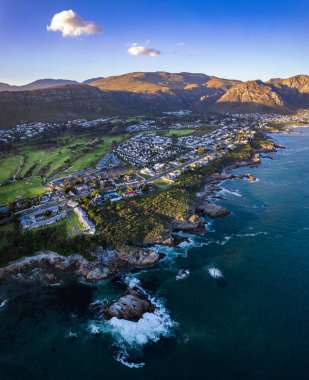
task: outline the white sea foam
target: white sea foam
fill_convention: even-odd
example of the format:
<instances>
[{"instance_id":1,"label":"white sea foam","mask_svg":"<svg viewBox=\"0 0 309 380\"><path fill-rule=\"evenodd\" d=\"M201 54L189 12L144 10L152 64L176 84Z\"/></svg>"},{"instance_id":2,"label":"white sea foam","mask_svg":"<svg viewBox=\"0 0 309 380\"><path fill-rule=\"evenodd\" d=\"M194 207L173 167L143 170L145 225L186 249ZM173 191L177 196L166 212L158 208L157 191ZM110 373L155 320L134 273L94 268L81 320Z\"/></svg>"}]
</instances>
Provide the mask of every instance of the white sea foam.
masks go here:
<instances>
[{"instance_id":1,"label":"white sea foam","mask_svg":"<svg viewBox=\"0 0 309 380\"><path fill-rule=\"evenodd\" d=\"M189 269L181 269L176 276L176 280L182 280L186 279L189 275L190 274Z\"/></svg>"},{"instance_id":2,"label":"white sea foam","mask_svg":"<svg viewBox=\"0 0 309 380\"><path fill-rule=\"evenodd\" d=\"M123 350L119 350L114 356L115 359L122 364L130 368L140 368L144 366L146 364L142 362L140 363L136 363L130 362L128 361L129 357L129 355L125 349L121 349Z\"/></svg>"},{"instance_id":3,"label":"white sea foam","mask_svg":"<svg viewBox=\"0 0 309 380\"><path fill-rule=\"evenodd\" d=\"M67 335L67 337L72 339L76 339L78 336L76 332L69 331Z\"/></svg>"},{"instance_id":4,"label":"white sea foam","mask_svg":"<svg viewBox=\"0 0 309 380\"><path fill-rule=\"evenodd\" d=\"M137 322L129 321L122 319L118 319L114 317L110 320L106 322L110 329L111 334L116 338L117 345L121 347L126 346L130 348L140 348L149 343L154 343L159 341L163 337L167 337L171 336L173 328L177 325L171 318L165 307L159 301L150 300L155 304L156 310L152 313L145 313Z\"/></svg>"},{"instance_id":5,"label":"white sea foam","mask_svg":"<svg viewBox=\"0 0 309 380\"><path fill-rule=\"evenodd\" d=\"M221 188L223 189L218 192L221 194L229 194L239 197L243 197L243 196L239 191L239 190L232 191L225 188Z\"/></svg>"},{"instance_id":6,"label":"white sea foam","mask_svg":"<svg viewBox=\"0 0 309 380\"><path fill-rule=\"evenodd\" d=\"M223 274L222 273L218 268L212 267L208 269L208 271L211 277L215 278L213 279L218 279L223 278Z\"/></svg>"},{"instance_id":7,"label":"white sea foam","mask_svg":"<svg viewBox=\"0 0 309 380\"><path fill-rule=\"evenodd\" d=\"M141 289L140 282L140 280L139 279L135 277L131 274L132 275L127 275L124 280L125 284L131 289L133 288L137 288Z\"/></svg>"},{"instance_id":8,"label":"white sea foam","mask_svg":"<svg viewBox=\"0 0 309 380\"><path fill-rule=\"evenodd\" d=\"M145 363L135 363L130 360L131 354L141 353L143 348L146 344L158 342L162 338L172 336L177 323L173 321L163 303L153 298L142 288L138 279L132 275L127 275L125 281L129 287L137 287L145 294L155 307L155 311L152 313L147 312L136 322L120 319L114 317L107 321L100 318L90 321L87 329L93 336L102 333L111 336L114 341L113 345L117 352L114 356L116 360L130 368L139 368L145 365Z\"/></svg>"},{"instance_id":9,"label":"white sea foam","mask_svg":"<svg viewBox=\"0 0 309 380\"><path fill-rule=\"evenodd\" d=\"M7 300L3 300L0 305L0 310L2 308L7 304L8 300L6 299Z\"/></svg>"},{"instance_id":10,"label":"white sea foam","mask_svg":"<svg viewBox=\"0 0 309 380\"><path fill-rule=\"evenodd\" d=\"M100 326L92 322L88 327L88 329L91 335L95 336L96 335L100 334L101 331Z\"/></svg>"},{"instance_id":11,"label":"white sea foam","mask_svg":"<svg viewBox=\"0 0 309 380\"><path fill-rule=\"evenodd\" d=\"M266 232L260 231L262 232L250 233L240 234L236 234L237 237L253 237L261 235L267 235L270 233Z\"/></svg>"}]
</instances>

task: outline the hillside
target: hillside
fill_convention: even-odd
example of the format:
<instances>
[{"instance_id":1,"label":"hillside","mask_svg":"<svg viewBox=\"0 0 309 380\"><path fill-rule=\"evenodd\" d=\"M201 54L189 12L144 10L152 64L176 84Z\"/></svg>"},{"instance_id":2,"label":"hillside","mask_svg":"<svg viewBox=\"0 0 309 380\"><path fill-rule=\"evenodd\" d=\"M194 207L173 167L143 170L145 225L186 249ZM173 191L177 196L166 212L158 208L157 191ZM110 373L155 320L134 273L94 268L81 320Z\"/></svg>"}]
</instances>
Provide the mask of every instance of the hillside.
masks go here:
<instances>
[{"instance_id":1,"label":"hillside","mask_svg":"<svg viewBox=\"0 0 309 380\"><path fill-rule=\"evenodd\" d=\"M284 79L273 79L269 81L274 87L276 92L278 92L285 102L289 104L293 107L299 108L300 107L305 108L309 107L309 75L299 75L290 78Z\"/></svg>"},{"instance_id":2,"label":"hillside","mask_svg":"<svg viewBox=\"0 0 309 380\"><path fill-rule=\"evenodd\" d=\"M5 127L23 121L58 121L82 117L96 117L102 114L115 114L116 110L109 99L103 92L96 88L85 85L67 85L65 86L30 91L4 92L0 92L0 126Z\"/></svg>"},{"instance_id":3,"label":"hillside","mask_svg":"<svg viewBox=\"0 0 309 380\"><path fill-rule=\"evenodd\" d=\"M72 84L78 84L78 82L76 81L60 79L40 79L35 81L28 84L19 86L11 85L10 85L6 83L0 83L0 92L5 91L24 91L40 89L48 88L52 87L65 85Z\"/></svg>"},{"instance_id":4,"label":"hillside","mask_svg":"<svg viewBox=\"0 0 309 380\"><path fill-rule=\"evenodd\" d=\"M48 88L23 91L6 91L0 92L0 127L3 128L21 121L45 121L74 119L78 117L87 118L93 118L110 115L126 115L154 113L184 109L203 112L265 112L288 113L294 112L301 108L309 108L309 76L301 75L286 79L272 79L266 83L259 80L244 82L220 78L203 74L155 72L145 73L141 71L122 75L86 81L89 85L76 83ZM33 82L33 86L50 84L49 80Z\"/></svg>"},{"instance_id":5,"label":"hillside","mask_svg":"<svg viewBox=\"0 0 309 380\"><path fill-rule=\"evenodd\" d=\"M122 75L104 78L90 83L90 85L95 86L103 90L112 91L140 92L143 93L156 93L160 92L172 94L177 94L182 91L195 90L204 91L208 88L226 89L239 82L240 81L228 80L197 73L170 73L161 71L163 72L135 72Z\"/></svg>"},{"instance_id":6,"label":"hillside","mask_svg":"<svg viewBox=\"0 0 309 380\"><path fill-rule=\"evenodd\" d=\"M247 81L249 82L239 83L227 90L225 94L216 102L215 108L222 111L222 110L239 112L253 112L258 111L266 112L271 110L284 111L288 111L288 106L284 101L280 95L276 92L272 86L261 81Z\"/></svg>"}]
</instances>

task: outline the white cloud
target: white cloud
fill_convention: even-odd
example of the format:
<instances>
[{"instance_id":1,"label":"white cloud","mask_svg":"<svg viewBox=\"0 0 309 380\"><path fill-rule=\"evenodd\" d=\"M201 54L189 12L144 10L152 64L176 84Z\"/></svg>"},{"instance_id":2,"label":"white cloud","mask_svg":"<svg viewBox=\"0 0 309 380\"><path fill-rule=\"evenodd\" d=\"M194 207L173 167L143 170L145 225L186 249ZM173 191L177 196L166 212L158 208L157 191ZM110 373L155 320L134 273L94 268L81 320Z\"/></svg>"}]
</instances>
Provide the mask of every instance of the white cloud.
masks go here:
<instances>
[{"instance_id":1,"label":"white cloud","mask_svg":"<svg viewBox=\"0 0 309 380\"><path fill-rule=\"evenodd\" d=\"M159 50L145 46L140 45L136 43L133 43L128 49L128 53L135 56L145 56L156 57L160 56L161 52ZM147 41L146 46L148 43Z\"/></svg>"},{"instance_id":2,"label":"white cloud","mask_svg":"<svg viewBox=\"0 0 309 380\"><path fill-rule=\"evenodd\" d=\"M181 47L179 46L185 46L185 42L181 42L177 43L177 46Z\"/></svg>"},{"instance_id":3,"label":"white cloud","mask_svg":"<svg viewBox=\"0 0 309 380\"><path fill-rule=\"evenodd\" d=\"M63 37L77 37L83 35L90 35L98 33L102 30L98 25L93 22L84 20L80 17L72 10L65 10L61 12L54 15L49 26L47 26L47 30L55 32L57 31L61 32Z\"/></svg>"}]
</instances>

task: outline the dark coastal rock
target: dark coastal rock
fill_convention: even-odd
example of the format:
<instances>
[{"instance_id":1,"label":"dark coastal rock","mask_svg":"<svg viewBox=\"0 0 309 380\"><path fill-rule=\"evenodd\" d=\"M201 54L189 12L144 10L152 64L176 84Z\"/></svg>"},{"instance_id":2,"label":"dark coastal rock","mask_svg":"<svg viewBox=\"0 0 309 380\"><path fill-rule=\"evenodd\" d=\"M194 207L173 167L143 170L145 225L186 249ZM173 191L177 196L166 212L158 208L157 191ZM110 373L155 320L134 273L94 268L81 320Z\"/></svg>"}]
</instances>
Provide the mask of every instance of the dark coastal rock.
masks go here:
<instances>
[{"instance_id":1,"label":"dark coastal rock","mask_svg":"<svg viewBox=\"0 0 309 380\"><path fill-rule=\"evenodd\" d=\"M249 174L245 174L244 177L246 178L251 182L255 182L256 180L256 179L252 174L248 173Z\"/></svg>"},{"instance_id":2,"label":"dark coastal rock","mask_svg":"<svg viewBox=\"0 0 309 380\"><path fill-rule=\"evenodd\" d=\"M4 267L0 268L0 283L10 279L15 279L27 281L34 281L41 284L53 286L66 283L71 281L80 280L91 283L103 280L109 278L119 271L128 268L136 267L141 268L153 266L165 256L157 252L131 247L117 251L107 251L101 250L96 255L96 259L90 262L77 254L65 257L53 252L43 252L31 257L27 257L18 261L11 263Z\"/></svg>"},{"instance_id":3,"label":"dark coastal rock","mask_svg":"<svg viewBox=\"0 0 309 380\"><path fill-rule=\"evenodd\" d=\"M175 246L179 246L181 243L188 242L190 241L188 237L184 236L177 235L173 235L174 245Z\"/></svg>"},{"instance_id":4,"label":"dark coastal rock","mask_svg":"<svg viewBox=\"0 0 309 380\"><path fill-rule=\"evenodd\" d=\"M165 235L167 236L161 236L150 238L146 240L144 240L143 245L145 247L156 245L158 244L163 245L170 246L174 246L174 242L173 237L169 234Z\"/></svg>"},{"instance_id":5,"label":"dark coastal rock","mask_svg":"<svg viewBox=\"0 0 309 380\"><path fill-rule=\"evenodd\" d=\"M176 219L172 221L172 230L176 232L177 231L183 231L189 233L204 233L205 231L205 222L203 218L196 214L192 214L185 219Z\"/></svg>"},{"instance_id":6,"label":"dark coastal rock","mask_svg":"<svg viewBox=\"0 0 309 380\"><path fill-rule=\"evenodd\" d=\"M262 156L262 158L271 159L271 160L275 160L275 157L267 155L266 156Z\"/></svg>"},{"instance_id":7,"label":"dark coastal rock","mask_svg":"<svg viewBox=\"0 0 309 380\"><path fill-rule=\"evenodd\" d=\"M230 214L230 211L223 207L215 204L213 204L207 201L202 201L196 205L196 212L200 214L201 215L210 217L215 218L222 217L226 216Z\"/></svg>"},{"instance_id":8,"label":"dark coastal rock","mask_svg":"<svg viewBox=\"0 0 309 380\"><path fill-rule=\"evenodd\" d=\"M273 143L274 148L277 149L286 149L286 147L282 145L277 143Z\"/></svg>"},{"instance_id":9,"label":"dark coastal rock","mask_svg":"<svg viewBox=\"0 0 309 380\"><path fill-rule=\"evenodd\" d=\"M123 319L136 322L147 312L152 313L155 311L155 306L143 293L139 291L134 289L129 289L127 293L111 303L109 306L107 306L103 312L103 315L105 319L109 320L114 317L119 319Z\"/></svg>"},{"instance_id":10,"label":"dark coastal rock","mask_svg":"<svg viewBox=\"0 0 309 380\"><path fill-rule=\"evenodd\" d=\"M66 257L57 254L53 252L44 252L32 257L28 257L10 264L0 269L0 282L5 281L10 278L12 278L29 281L35 281L49 285L53 285L76 279L80 279L89 282L99 281L107 278L110 274L109 269L104 266L98 261L93 262L89 262L79 255L73 255Z\"/></svg>"},{"instance_id":11,"label":"dark coastal rock","mask_svg":"<svg viewBox=\"0 0 309 380\"><path fill-rule=\"evenodd\" d=\"M146 268L154 265L158 263L165 255L158 252L136 247L125 247L116 251L111 252L106 264L111 272L114 274L119 270L123 270L134 267L141 268Z\"/></svg>"}]
</instances>

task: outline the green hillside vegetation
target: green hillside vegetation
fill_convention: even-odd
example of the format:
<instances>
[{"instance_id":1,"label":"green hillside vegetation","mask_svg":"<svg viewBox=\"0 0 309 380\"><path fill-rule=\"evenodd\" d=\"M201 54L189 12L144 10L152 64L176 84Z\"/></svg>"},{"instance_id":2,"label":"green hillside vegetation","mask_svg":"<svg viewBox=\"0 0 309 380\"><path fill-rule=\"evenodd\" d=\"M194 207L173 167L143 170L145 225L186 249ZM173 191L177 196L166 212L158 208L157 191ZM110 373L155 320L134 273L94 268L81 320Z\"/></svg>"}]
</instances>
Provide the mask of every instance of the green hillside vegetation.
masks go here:
<instances>
[{"instance_id":1,"label":"green hillside vegetation","mask_svg":"<svg viewBox=\"0 0 309 380\"><path fill-rule=\"evenodd\" d=\"M96 249L97 243L96 238L84 235L72 236L68 227L68 220L61 220L55 224L45 227L41 227L36 229L24 231L24 230L10 228L7 230L0 229L0 265L4 265L12 261L25 256L30 256L36 254L40 251L48 249L63 255L69 255L78 252L89 260L93 260L91 253Z\"/></svg>"},{"instance_id":2,"label":"green hillside vegetation","mask_svg":"<svg viewBox=\"0 0 309 380\"><path fill-rule=\"evenodd\" d=\"M119 203L110 203L93 209L88 197L82 199L83 206L87 209L90 217L96 224L102 239L107 246L114 247L124 247L122 246L141 244L146 240L159 237L165 234L168 228L168 222L173 218L186 216L188 203L192 196L185 190L178 188L171 188L167 190L152 192L138 198L132 199Z\"/></svg>"}]
</instances>

